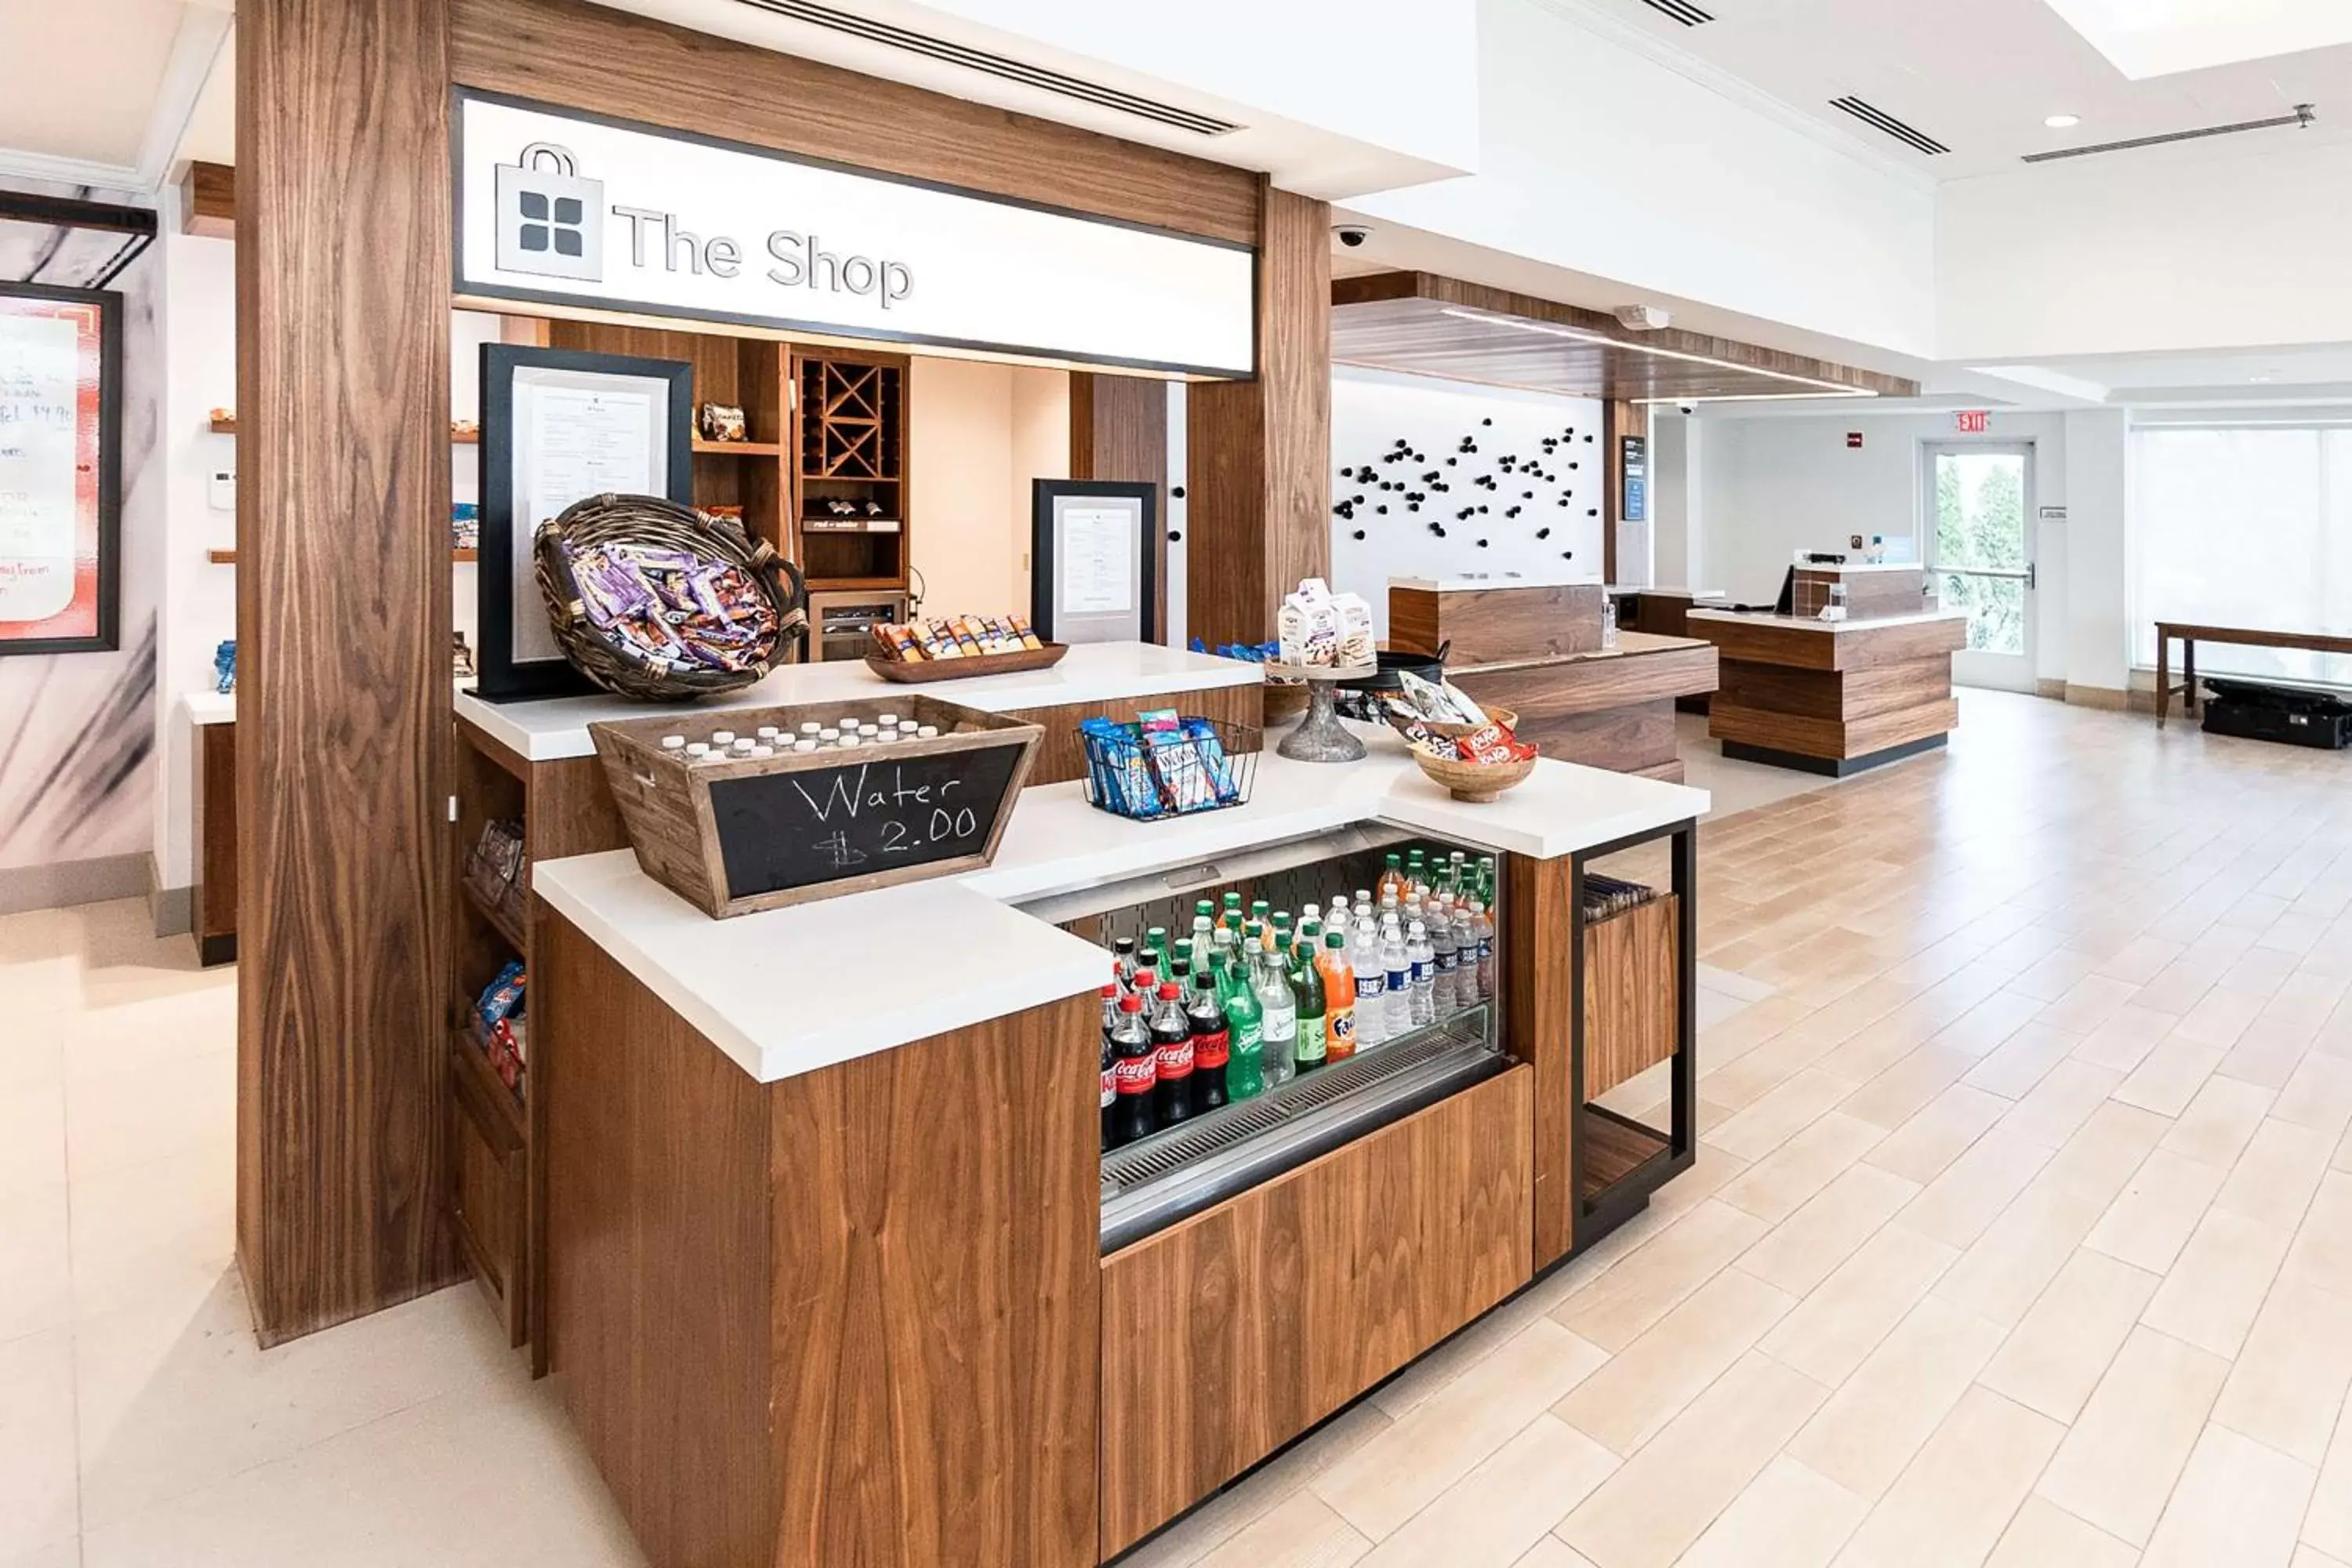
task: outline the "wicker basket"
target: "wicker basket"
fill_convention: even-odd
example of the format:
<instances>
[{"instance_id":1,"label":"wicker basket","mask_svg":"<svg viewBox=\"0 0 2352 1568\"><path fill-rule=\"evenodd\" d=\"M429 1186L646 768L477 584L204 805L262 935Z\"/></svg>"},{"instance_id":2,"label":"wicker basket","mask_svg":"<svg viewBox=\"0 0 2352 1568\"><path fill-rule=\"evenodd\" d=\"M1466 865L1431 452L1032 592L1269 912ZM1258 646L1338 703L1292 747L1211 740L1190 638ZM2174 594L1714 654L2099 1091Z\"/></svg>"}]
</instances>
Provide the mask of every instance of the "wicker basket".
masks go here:
<instances>
[{"instance_id":1,"label":"wicker basket","mask_svg":"<svg viewBox=\"0 0 2352 1568\"><path fill-rule=\"evenodd\" d=\"M783 643L807 622L797 584L788 591L782 578L794 571L766 541L752 542L732 520L715 519L663 498L607 493L579 501L539 527L534 541L535 569L556 641L569 660L600 687L629 700L668 702L722 695L750 686L767 675ZM564 549L566 542L575 549L625 544L675 549L736 565L766 595L778 622L775 635L757 662L740 670L720 670L652 661L608 638L588 616Z\"/></svg>"}]
</instances>

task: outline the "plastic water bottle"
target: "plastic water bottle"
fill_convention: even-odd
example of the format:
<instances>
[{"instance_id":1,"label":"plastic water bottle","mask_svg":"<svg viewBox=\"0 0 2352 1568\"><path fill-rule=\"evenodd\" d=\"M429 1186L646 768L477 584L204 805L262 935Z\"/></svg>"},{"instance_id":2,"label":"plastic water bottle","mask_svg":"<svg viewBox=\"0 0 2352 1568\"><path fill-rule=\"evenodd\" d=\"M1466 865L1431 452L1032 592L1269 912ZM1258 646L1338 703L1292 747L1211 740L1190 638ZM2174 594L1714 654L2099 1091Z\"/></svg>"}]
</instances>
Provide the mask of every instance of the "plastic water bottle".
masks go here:
<instances>
[{"instance_id":1,"label":"plastic water bottle","mask_svg":"<svg viewBox=\"0 0 2352 1568\"><path fill-rule=\"evenodd\" d=\"M1385 1041L1396 1039L1412 1028L1410 955L1396 917L1391 914L1382 921L1380 957L1384 977L1384 997L1386 1018L1382 1032Z\"/></svg>"},{"instance_id":2,"label":"plastic water bottle","mask_svg":"<svg viewBox=\"0 0 2352 1568\"><path fill-rule=\"evenodd\" d=\"M1434 1017L1449 1016L1460 1005L1455 984L1457 945L1454 937L1447 901L1441 897L1432 901L1424 915L1423 924L1429 935L1433 960L1432 1010Z\"/></svg>"},{"instance_id":3,"label":"plastic water bottle","mask_svg":"<svg viewBox=\"0 0 2352 1568\"><path fill-rule=\"evenodd\" d=\"M1461 906L1454 928L1457 947L1456 968L1456 989L1460 1005L1467 1008L1491 994L1481 986L1479 963L1480 939L1476 929L1481 908L1475 899Z\"/></svg>"},{"instance_id":4,"label":"plastic water bottle","mask_svg":"<svg viewBox=\"0 0 2352 1568\"><path fill-rule=\"evenodd\" d=\"M1368 906L1359 906L1356 922L1349 941L1348 952L1355 981L1356 1001L1355 1023L1357 1047L1360 1051L1379 1046L1390 1037L1385 972L1380 953L1378 933Z\"/></svg>"},{"instance_id":5,"label":"plastic water bottle","mask_svg":"<svg viewBox=\"0 0 2352 1568\"><path fill-rule=\"evenodd\" d=\"M1410 1020L1414 1026L1428 1026L1435 1021L1434 983L1435 979L1434 952L1423 921L1413 920L1407 928L1406 953L1410 966Z\"/></svg>"},{"instance_id":6,"label":"plastic water bottle","mask_svg":"<svg viewBox=\"0 0 2352 1568\"><path fill-rule=\"evenodd\" d=\"M1295 1049L1298 1032L1297 1005L1282 965L1272 953L1260 952L1253 983L1261 1008L1262 1071L1265 1086L1271 1090L1296 1077Z\"/></svg>"}]
</instances>

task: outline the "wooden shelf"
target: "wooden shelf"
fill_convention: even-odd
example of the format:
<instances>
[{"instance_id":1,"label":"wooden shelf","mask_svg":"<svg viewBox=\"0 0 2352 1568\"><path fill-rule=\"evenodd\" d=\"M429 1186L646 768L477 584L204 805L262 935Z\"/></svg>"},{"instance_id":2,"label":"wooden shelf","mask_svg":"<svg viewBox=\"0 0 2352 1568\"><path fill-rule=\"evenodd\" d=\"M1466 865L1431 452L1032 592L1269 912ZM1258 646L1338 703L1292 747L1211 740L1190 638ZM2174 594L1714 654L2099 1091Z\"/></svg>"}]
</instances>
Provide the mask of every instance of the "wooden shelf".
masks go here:
<instances>
[{"instance_id":1,"label":"wooden shelf","mask_svg":"<svg viewBox=\"0 0 2352 1568\"><path fill-rule=\"evenodd\" d=\"M235 565L237 560L237 551L233 548L207 550L207 560L215 564ZM479 551L471 547L459 547L452 549L451 557L454 563L463 563L478 562Z\"/></svg>"},{"instance_id":2,"label":"wooden shelf","mask_svg":"<svg viewBox=\"0 0 2352 1568\"><path fill-rule=\"evenodd\" d=\"M459 885L467 905L499 934L512 948L517 957L524 957L527 952L521 929L509 915L487 903L473 888L461 878Z\"/></svg>"},{"instance_id":3,"label":"wooden shelf","mask_svg":"<svg viewBox=\"0 0 2352 1568\"><path fill-rule=\"evenodd\" d=\"M692 452L698 456L738 456L780 458L782 453L782 443L772 442L739 441L717 442L697 437L692 440Z\"/></svg>"},{"instance_id":4,"label":"wooden shelf","mask_svg":"<svg viewBox=\"0 0 2352 1568\"><path fill-rule=\"evenodd\" d=\"M811 592L906 592L908 585L905 580L890 578L808 578L807 586ZM861 537L845 534L838 537Z\"/></svg>"},{"instance_id":5,"label":"wooden shelf","mask_svg":"<svg viewBox=\"0 0 2352 1568\"><path fill-rule=\"evenodd\" d=\"M236 435L238 427L236 416L232 414L223 416L214 416L207 422L210 431L216 434ZM478 429L458 429L453 426L450 438L455 445L478 445L479 437Z\"/></svg>"},{"instance_id":6,"label":"wooden shelf","mask_svg":"<svg viewBox=\"0 0 2352 1568\"><path fill-rule=\"evenodd\" d=\"M499 1151L502 1154L519 1152L526 1146L527 1133L525 1105L490 1067L487 1054L467 1027L460 1026L451 1029L451 1050L459 1075L482 1090L481 1096L512 1138L510 1145Z\"/></svg>"}]
</instances>

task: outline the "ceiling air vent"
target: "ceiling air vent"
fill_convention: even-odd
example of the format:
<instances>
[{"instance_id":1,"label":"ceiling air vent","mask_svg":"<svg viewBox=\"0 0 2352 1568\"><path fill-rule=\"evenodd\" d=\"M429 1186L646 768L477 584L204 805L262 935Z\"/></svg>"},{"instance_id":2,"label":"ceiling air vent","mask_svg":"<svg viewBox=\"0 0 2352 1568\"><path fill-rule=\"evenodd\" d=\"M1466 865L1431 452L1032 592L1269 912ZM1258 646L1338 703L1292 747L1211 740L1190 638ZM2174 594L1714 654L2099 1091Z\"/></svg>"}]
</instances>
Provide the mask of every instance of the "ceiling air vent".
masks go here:
<instances>
[{"instance_id":1,"label":"ceiling air vent","mask_svg":"<svg viewBox=\"0 0 2352 1568\"><path fill-rule=\"evenodd\" d=\"M2021 161L2032 163L2083 157L2238 133L2286 127L2306 128L2316 121L2315 105L2297 104L2290 114L2254 121L2188 130L2104 143L2024 155Z\"/></svg>"},{"instance_id":2,"label":"ceiling air vent","mask_svg":"<svg viewBox=\"0 0 2352 1568\"><path fill-rule=\"evenodd\" d=\"M1696 26L1714 20L1712 14L1685 0L1640 0L1650 8L1685 26Z\"/></svg>"},{"instance_id":3,"label":"ceiling air vent","mask_svg":"<svg viewBox=\"0 0 2352 1568\"><path fill-rule=\"evenodd\" d=\"M1240 129L1239 125L1046 68L806 0L737 0L751 8L989 75L1204 136L1222 135Z\"/></svg>"},{"instance_id":4,"label":"ceiling air vent","mask_svg":"<svg viewBox=\"0 0 2352 1568\"><path fill-rule=\"evenodd\" d=\"M1948 153L1951 148L1858 98L1847 96L1831 100L1832 106L1916 151L1930 155Z\"/></svg>"}]
</instances>

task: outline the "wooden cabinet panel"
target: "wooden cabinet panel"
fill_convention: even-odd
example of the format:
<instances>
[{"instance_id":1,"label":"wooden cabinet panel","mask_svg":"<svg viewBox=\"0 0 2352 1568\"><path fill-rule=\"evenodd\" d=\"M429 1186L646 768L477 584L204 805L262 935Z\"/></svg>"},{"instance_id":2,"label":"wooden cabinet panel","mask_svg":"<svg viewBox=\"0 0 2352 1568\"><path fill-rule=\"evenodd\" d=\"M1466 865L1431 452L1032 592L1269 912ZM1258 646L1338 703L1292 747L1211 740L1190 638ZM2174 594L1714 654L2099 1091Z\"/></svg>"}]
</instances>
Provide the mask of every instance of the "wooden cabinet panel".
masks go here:
<instances>
[{"instance_id":1,"label":"wooden cabinet panel","mask_svg":"<svg viewBox=\"0 0 2352 1568\"><path fill-rule=\"evenodd\" d=\"M1108 1258L1102 1262L1102 1555L1118 1552L1511 1293L1532 1278L1530 1201L1534 1074L1519 1067Z\"/></svg>"},{"instance_id":2,"label":"wooden cabinet panel","mask_svg":"<svg viewBox=\"0 0 2352 1568\"><path fill-rule=\"evenodd\" d=\"M231 722L196 727L196 760L193 793L195 847L195 876L192 900L192 927L202 962L207 965L235 960L238 895L236 772L236 725Z\"/></svg>"},{"instance_id":3,"label":"wooden cabinet panel","mask_svg":"<svg viewBox=\"0 0 2352 1568\"><path fill-rule=\"evenodd\" d=\"M527 1312L525 1189L526 1164L518 1110L500 1106L493 1097L509 1093L491 1078L478 1050L460 1040L453 1044L450 1058L450 1219L465 1258L515 1346L522 1343Z\"/></svg>"},{"instance_id":4,"label":"wooden cabinet panel","mask_svg":"<svg viewBox=\"0 0 2352 1568\"><path fill-rule=\"evenodd\" d=\"M1672 1056L1677 1044L1678 896L1667 894L1588 927L1585 933L1586 970L1585 1096L1591 1100Z\"/></svg>"},{"instance_id":5,"label":"wooden cabinet panel","mask_svg":"<svg viewBox=\"0 0 2352 1568\"><path fill-rule=\"evenodd\" d=\"M1578 1118L1573 1114L1570 1050L1574 994L1569 947L1564 938L1548 946L1542 937L1567 931L1570 907L1570 858L1537 859L1514 854L1503 862L1507 885L1505 912L1504 1045L1534 1073L1531 1173L1533 1261L1539 1270L1566 1255L1574 1244L1575 1213L1571 1156Z\"/></svg>"}]
</instances>

